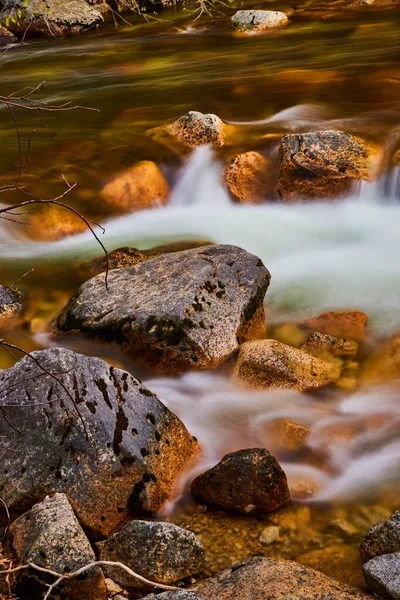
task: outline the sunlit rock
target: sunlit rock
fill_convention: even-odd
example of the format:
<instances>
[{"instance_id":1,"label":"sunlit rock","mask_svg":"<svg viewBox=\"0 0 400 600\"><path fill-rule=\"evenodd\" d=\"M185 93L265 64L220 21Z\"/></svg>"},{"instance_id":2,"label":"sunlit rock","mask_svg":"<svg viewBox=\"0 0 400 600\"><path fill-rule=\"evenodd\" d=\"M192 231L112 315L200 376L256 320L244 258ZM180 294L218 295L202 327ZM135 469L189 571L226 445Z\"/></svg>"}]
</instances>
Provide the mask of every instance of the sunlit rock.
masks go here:
<instances>
[{"instance_id":1,"label":"sunlit rock","mask_svg":"<svg viewBox=\"0 0 400 600\"><path fill-rule=\"evenodd\" d=\"M213 245L185 251L160 255L131 267L112 270L109 274L107 290L104 275L100 274L83 284L58 318L58 328L64 331L79 330L91 336L95 336L122 344L125 349L139 360L159 371L173 374L189 369L204 369L213 368L227 359L238 349L240 342L260 337L265 333L265 319L263 299L269 285L270 275L260 259L238 247L226 245Z\"/></svg>"},{"instance_id":2,"label":"sunlit rock","mask_svg":"<svg viewBox=\"0 0 400 600\"><path fill-rule=\"evenodd\" d=\"M1 495L11 510L26 510L47 494L58 492L65 493L82 525L96 534L107 535L125 521L132 512L157 512L170 495L178 472L198 449L198 445L179 419L164 406L154 394L128 373L116 368L97 358L91 358L60 348L51 348L21 359L14 367L0 372L0 400L2 407L2 418L0 422L0 436L8 441L0 446L0 461L2 468L0 475Z\"/></svg>"},{"instance_id":3,"label":"sunlit rock","mask_svg":"<svg viewBox=\"0 0 400 600\"><path fill-rule=\"evenodd\" d=\"M279 181L277 191L280 198L285 202L312 201L339 198L348 195L355 181L372 180L377 176L381 160L380 151L360 139L340 131L333 130L298 134L288 134L281 139L280 154L281 159Z\"/></svg>"},{"instance_id":4,"label":"sunlit rock","mask_svg":"<svg viewBox=\"0 0 400 600\"><path fill-rule=\"evenodd\" d=\"M21 298L21 294L17 291L13 289L10 289L4 286L0 285L0 324L7 319L12 317L19 313L22 309Z\"/></svg>"},{"instance_id":5,"label":"sunlit rock","mask_svg":"<svg viewBox=\"0 0 400 600\"><path fill-rule=\"evenodd\" d=\"M227 188L234 198L240 202L245 203L260 203L266 200L270 187L271 168L269 162L260 154L254 151L238 155L233 158L226 168L224 177Z\"/></svg>"},{"instance_id":6,"label":"sunlit rock","mask_svg":"<svg viewBox=\"0 0 400 600\"><path fill-rule=\"evenodd\" d=\"M97 560L87 537L81 527L65 494L58 493L52 496L47 496L41 503L34 505L32 509L15 520L11 525L10 532L13 549L20 564L33 563L37 566L61 573L73 572ZM100 568L96 567L89 571L84 578L74 578L61 584L56 590L72 600L81 600L83 596L88 600L103 600L107 597L104 576ZM30 600L42 599L47 589L48 577L35 571L22 571L19 575L17 590L23 599L28 591Z\"/></svg>"},{"instance_id":7,"label":"sunlit rock","mask_svg":"<svg viewBox=\"0 0 400 600\"><path fill-rule=\"evenodd\" d=\"M23 34L27 31L31 33L40 33L51 37L76 33L86 29L95 28L103 22L103 18L101 14L95 7L91 6L84 0L65 0L61 2L57 0L5 0L4 7L0 13L0 23L4 25L12 32Z\"/></svg>"},{"instance_id":8,"label":"sunlit rock","mask_svg":"<svg viewBox=\"0 0 400 600\"><path fill-rule=\"evenodd\" d=\"M259 389L269 389L274 388L293 389L304 391L315 389L329 384L338 380L340 376L341 370L339 366L314 357L302 351L283 344L275 340L261 339L245 343L241 346L235 370L235 377L254 388Z\"/></svg>"},{"instance_id":9,"label":"sunlit rock","mask_svg":"<svg viewBox=\"0 0 400 600\"><path fill-rule=\"evenodd\" d=\"M74 235L88 231L88 228L84 221L71 211L65 208L53 205L41 206L32 214L27 215L26 219L30 223L29 234L32 238L38 241L56 241Z\"/></svg>"},{"instance_id":10,"label":"sunlit rock","mask_svg":"<svg viewBox=\"0 0 400 600\"><path fill-rule=\"evenodd\" d=\"M216 466L195 478L190 487L191 492L198 500L218 507L223 509L245 514L270 512L290 502L290 494L285 473L276 459L265 449L254 448L241 450L226 455Z\"/></svg>"},{"instance_id":11,"label":"sunlit rock","mask_svg":"<svg viewBox=\"0 0 400 600\"><path fill-rule=\"evenodd\" d=\"M115 212L132 212L151 208L155 208L166 204L170 193L169 185L159 167L151 161L141 161L117 176L105 186L101 192L102 200Z\"/></svg>"},{"instance_id":12,"label":"sunlit rock","mask_svg":"<svg viewBox=\"0 0 400 600\"><path fill-rule=\"evenodd\" d=\"M285 25L288 21L287 16L282 11L259 10L238 10L231 18L232 25L238 32L257 32L264 31Z\"/></svg>"},{"instance_id":13,"label":"sunlit rock","mask_svg":"<svg viewBox=\"0 0 400 600\"><path fill-rule=\"evenodd\" d=\"M219 147L225 144L224 122L215 114L206 114L196 111L190 111L179 118L160 127L154 128L147 133L156 140L169 144L168 140L174 140L184 148L188 149L204 145Z\"/></svg>"},{"instance_id":14,"label":"sunlit rock","mask_svg":"<svg viewBox=\"0 0 400 600\"><path fill-rule=\"evenodd\" d=\"M332 311L323 313L316 317L310 318L305 321L304 325L311 330L334 337L347 339L357 341L364 341L367 332L366 329L368 318L365 312L353 310L344 310L342 311Z\"/></svg>"}]
</instances>

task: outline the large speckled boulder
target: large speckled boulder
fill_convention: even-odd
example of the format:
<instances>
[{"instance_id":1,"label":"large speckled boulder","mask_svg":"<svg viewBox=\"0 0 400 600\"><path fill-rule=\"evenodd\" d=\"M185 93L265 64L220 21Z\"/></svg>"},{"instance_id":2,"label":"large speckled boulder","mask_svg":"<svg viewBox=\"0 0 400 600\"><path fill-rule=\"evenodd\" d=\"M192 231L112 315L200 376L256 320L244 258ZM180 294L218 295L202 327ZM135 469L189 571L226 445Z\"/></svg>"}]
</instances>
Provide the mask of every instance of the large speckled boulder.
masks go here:
<instances>
[{"instance_id":1,"label":"large speckled boulder","mask_svg":"<svg viewBox=\"0 0 400 600\"><path fill-rule=\"evenodd\" d=\"M373 558L363 565L363 574L366 582L369 588L374 594L380 598L384 598L396 600L400 600L400 553L392 553L379 556Z\"/></svg>"},{"instance_id":2,"label":"large speckled boulder","mask_svg":"<svg viewBox=\"0 0 400 600\"><path fill-rule=\"evenodd\" d=\"M168 522L149 522L138 520L134 520L125 525L122 529L105 541L97 544L101 560L122 562L137 573L148 579L157 583L170 584L202 572L206 566L205 553L203 546L193 533ZM144 584L120 569L113 567L105 567L108 576L124 588L133 588L142 589Z\"/></svg>"},{"instance_id":3,"label":"large speckled boulder","mask_svg":"<svg viewBox=\"0 0 400 600\"><path fill-rule=\"evenodd\" d=\"M285 473L276 459L267 450L255 448L242 450L226 455L216 466L195 478L191 485L191 493L201 501L229 510L245 514L269 512L288 503L290 499L290 494Z\"/></svg>"},{"instance_id":4,"label":"large speckled boulder","mask_svg":"<svg viewBox=\"0 0 400 600\"><path fill-rule=\"evenodd\" d=\"M332 199L343 197L349 192L354 181L371 180L377 175L378 154L362 140L344 132L334 130L285 135L281 140L280 151L281 160L279 181L277 191L283 202L314 201L327 198Z\"/></svg>"},{"instance_id":5,"label":"large speckled boulder","mask_svg":"<svg viewBox=\"0 0 400 600\"><path fill-rule=\"evenodd\" d=\"M20 293L12 289L10 289L4 286L0 285L0 324L5 320L15 315L22 310L21 297Z\"/></svg>"},{"instance_id":6,"label":"large speckled boulder","mask_svg":"<svg viewBox=\"0 0 400 600\"><path fill-rule=\"evenodd\" d=\"M225 144L224 124L219 117L213 114L206 114L196 111L191 111L164 127L167 132L181 142L191 147L203 145L222 146Z\"/></svg>"},{"instance_id":7,"label":"large speckled boulder","mask_svg":"<svg viewBox=\"0 0 400 600\"><path fill-rule=\"evenodd\" d=\"M38 566L61 573L73 572L84 566L96 561L95 554L87 538L80 525L66 496L58 493L53 496L48 496L39 504L34 505L32 509L14 521L10 529L13 549L18 560L22 564L33 563ZM71 600L80 600L84 597L88 600L102 600L106 598L106 587L103 573L98 566L87 572L86 578L74 578L60 585L57 591ZM31 600L38 598L42 599L46 589L47 580L37 571L31 570L20 574L17 590L21 597L27 597Z\"/></svg>"},{"instance_id":8,"label":"large speckled boulder","mask_svg":"<svg viewBox=\"0 0 400 600\"><path fill-rule=\"evenodd\" d=\"M236 565L219 573L214 577L199 584L194 592L202 600L255 600L373 600L373 596L330 578L317 571L294 562L260 557L256 557Z\"/></svg>"},{"instance_id":9,"label":"large speckled boulder","mask_svg":"<svg viewBox=\"0 0 400 600\"><path fill-rule=\"evenodd\" d=\"M226 168L224 177L228 190L236 200L242 203L260 203L266 200L270 185L270 166L268 160L257 152L248 152L234 157Z\"/></svg>"},{"instance_id":10,"label":"large speckled boulder","mask_svg":"<svg viewBox=\"0 0 400 600\"><path fill-rule=\"evenodd\" d=\"M0 14L0 23L4 24L11 32L23 34L29 28L29 33L40 33L51 37L75 33L96 27L104 21L101 14L95 7L91 6L84 0L44 0L6 0L4 7Z\"/></svg>"},{"instance_id":11,"label":"large speckled boulder","mask_svg":"<svg viewBox=\"0 0 400 600\"><path fill-rule=\"evenodd\" d=\"M101 196L106 205L112 210L117 213L132 212L161 206L166 204L170 193L169 185L159 167L153 161L141 161L117 176L113 180L106 184L101 192Z\"/></svg>"},{"instance_id":12,"label":"large speckled boulder","mask_svg":"<svg viewBox=\"0 0 400 600\"><path fill-rule=\"evenodd\" d=\"M130 267L111 271L106 289L104 275L98 275L82 285L58 318L58 328L64 331L79 330L87 334L120 343L135 357L159 371L167 373L178 373L188 369L205 369L215 367L231 356L239 346L240 342L262 336L265 330L263 299L269 284L270 276L262 261L255 256L235 246L221 246L215 245L169 254L164 254Z\"/></svg>"},{"instance_id":13,"label":"large speckled boulder","mask_svg":"<svg viewBox=\"0 0 400 600\"><path fill-rule=\"evenodd\" d=\"M0 401L3 408L0 423L0 436L8 442L0 445L0 482L1 496L11 510L26 510L46 495L55 492L62 492L66 494L82 525L97 534L107 535L125 520L133 511L157 512L170 495L177 473L197 450L197 443L187 431L182 422L161 403L158 398L127 372L111 367L103 360L87 357L59 347L32 353L33 358L25 357L13 367L0 373Z\"/></svg>"},{"instance_id":14,"label":"large speckled boulder","mask_svg":"<svg viewBox=\"0 0 400 600\"><path fill-rule=\"evenodd\" d=\"M400 511L396 511L387 521L373 525L367 533L360 546L360 553L363 560L365 562L377 556L398 552L400 552Z\"/></svg>"},{"instance_id":15,"label":"large speckled boulder","mask_svg":"<svg viewBox=\"0 0 400 600\"><path fill-rule=\"evenodd\" d=\"M233 26L237 31L246 33L264 31L284 25L288 22L287 16L282 11L258 10L238 10L231 18L231 22Z\"/></svg>"},{"instance_id":16,"label":"large speckled boulder","mask_svg":"<svg viewBox=\"0 0 400 600\"><path fill-rule=\"evenodd\" d=\"M295 389L302 392L319 388L339 379L341 371L338 365L320 359L310 355L303 351L286 345L276 340L262 339L246 343L241 346L235 370L235 377L247 384L257 389L279 388L288 389Z\"/></svg>"}]
</instances>

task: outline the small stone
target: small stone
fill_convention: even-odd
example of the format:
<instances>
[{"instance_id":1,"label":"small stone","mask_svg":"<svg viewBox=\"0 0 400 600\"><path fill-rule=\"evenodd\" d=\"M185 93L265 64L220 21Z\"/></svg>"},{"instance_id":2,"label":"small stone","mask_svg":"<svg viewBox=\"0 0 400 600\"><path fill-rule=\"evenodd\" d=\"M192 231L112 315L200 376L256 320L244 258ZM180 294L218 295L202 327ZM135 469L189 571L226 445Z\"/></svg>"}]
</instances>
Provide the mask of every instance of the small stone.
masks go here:
<instances>
[{"instance_id":1,"label":"small stone","mask_svg":"<svg viewBox=\"0 0 400 600\"><path fill-rule=\"evenodd\" d=\"M381 151L368 145L362 140L344 132L333 130L286 135L281 139L280 154L281 159L279 181L277 191L283 202L315 201L340 198L348 194L354 182L362 180L371 180L377 177L382 158Z\"/></svg>"},{"instance_id":2,"label":"small stone","mask_svg":"<svg viewBox=\"0 0 400 600\"><path fill-rule=\"evenodd\" d=\"M18 559L21 564L33 563L41 567L61 573L72 572L97 560L94 552L74 513L72 508L64 494L56 494L52 496L47 496L44 501L33 506L31 510L15 520L10 527L13 549ZM89 600L104 600L107 594L104 576L100 568L95 566L84 578L74 578L61 584L59 589L71 600L80 600L83 596ZM21 572L18 584L19 593L24 596L24 592L31 591L35 597L41 598L46 589L46 577L41 578L37 571ZM40 590L36 589L40 580ZM33 599L30 593L28 598Z\"/></svg>"},{"instance_id":3,"label":"small stone","mask_svg":"<svg viewBox=\"0 0 400 600\"><path fill-rule=\"evenodd\" d=\"M191 493L202 502L217 506L223 509L246 514L270 512L290 502L290 494L285 474L278 462L266 449L243 449L226 455L216 466L195 478L190 487Z\"/></svg>"},{"instance_id":4,"label":"small stone","mask_svg":"<svg viewBox=\"0 0 400 600\"><path fill-rule=\"evenodd\" d=\"M193 533L168 522L150 522L134 520L123 526L120 530L105 541L97 544L101 560L119 562L124 564L140 575L156 583L169 584L202 572L206 565L204 548ZM124 588L135 589L143 589L144 584L121 569L106 566L104 569L107 575Z\"/></svg>"},{"instance_id":5,"label":"small stone","mask_svg":"<svg viewBox=\"0 0 400 600\"><path fill-rule=\"evenodd\" d=\"M261 533L259 538L259 542L264 545L268 545L272 543L278 539L280 534L280 528L277 526L269 526L264 529Z\"/></svg>"},{"instance_id":6,"label":"small stone","mask_svg":"<svg viewBox=\"0 0 400 600\"><path fill-rule=\"evenodd\" d=\"M213 114L206 114L196 111L190 111L172 123L166 126L167 132L181 142L190 147L194 147L204 145L208 145L220 147L225 144L224 124L219 117Z\"/></svg>"},{"instance_id":7,"label":"small stone","mask_svg":"<svg viewBox=\"0 0 400 600\"><path fill-rule=\"evenodd\" d=\"M114 581L110 578L106 578L105 581L107 592L108 595L112 597L116 596L118 594L123 591L123 590L120 585L119 585Z\"/></svg>"},{"instance_id":8,"label":"small stone","mask_svg":"<svg viewBox=\"0 0 400 600\"><path fill-rule=\"evenodd\" d=\"M22 310L21 298L21 294L13 288L14 289L10 289L4 286L0 285L0 323L3 321L16 315Z\"/></svg>"},{"instance_id":9,"label":"small stone","mask_svg":"<svg viewBox=\"0 0 400 600\"><path fill-rule=\"evenodd\" d=\"M366 327L368 319L366 314L360 311L349 311L334 311L323 313L317 317L311 318L305 321L304 325L310 329L318 332L338 338L343 338L346 340L363 341L366 335Z\"/></svg>"},{"instance_id":10,"label":"small stone","mask_svg":"<svg viewBox=\"0 0 400 600\"><path fill-rule=\"evenodd\" d=\"M120 174L107 184L102 190L101 195L106 204L116 213L134 212L158 207L166 204L170 193L169 185L160 169L154 162L148 161L142 161Z\"/></svg>"},{"instance_id":11,"label":"small stone","mask_svg":"<svg viewBox=\"0 0 400 600\"><path fill-rule=\"evenodd\" d=\"M338 366L313 357L302 351L283 344L275 340L263 340L253 340L241 345L235 371L235 376L255 389L270 389L274 388L295 389L302 392L322 387L339 379L341 370Z\"/></svg>"},{"instance_id":12,"label":"small stone","mask_svg":"<svg viewBox=\"0 0 400 600\"><path fill-rule=\"evenodd\" d=\"M224 178L228 189L232 196L239 202L255 204L263 202L266 200L270 185L270 166L268 161L262 155L257 152L248 152L234 157L226 168Z\"/></svg>"},{"instance_id":13,"label":"small stone","mask_svg":"<svg viewBox=\"0 0 400 600\"><path fill-rule=\"evenodd\" d=\"M373 558L363 565L363 574L366 582L369 588L372 592L380 597L396 600L400 600L400 554L399 552L377 556Z\"/></svg>"},{"instance_id":14,"label":"small stone","mask_svg":"<svg viewBox=\"0 0 400 600\"><path fill-rule=\"evenodd\" d=\"M318 332L314 332L309 336L301 347L301 350L315 357L327 360L333 357L345 358L354 357L358 351L358 344L354 341L337 338Z\"/></svg>"},{"instance_id":15,"label":"small stone","mask_svg":"<svg viewBox=\"0 0 400 600\"><path fill-rule=\"evenodd\" d=\"M256 10L238 10L231 18L231 22L233 26L237 31L246 33L251 32L257 32L269 30L283 25L288 22L287 16L282 11Z\"/></svg>"}]
</instances>

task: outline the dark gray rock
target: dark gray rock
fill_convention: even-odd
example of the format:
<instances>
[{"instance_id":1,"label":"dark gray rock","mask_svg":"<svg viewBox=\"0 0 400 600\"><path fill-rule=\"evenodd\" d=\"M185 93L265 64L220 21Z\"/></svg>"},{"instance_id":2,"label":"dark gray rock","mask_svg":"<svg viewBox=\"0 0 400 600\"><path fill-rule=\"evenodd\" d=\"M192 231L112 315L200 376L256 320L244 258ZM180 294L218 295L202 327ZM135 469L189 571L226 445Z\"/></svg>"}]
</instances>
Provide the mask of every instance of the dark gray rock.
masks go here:
<instances>
[{"instance_id":1,"label":"dark gray rock","mask_svg":"<svg viewBox=\"0 0 400 600\"><path fill-rule=\"evenodd\" d=\"M195 593L202 600L361 600L373 600L372 596L328 577L319 572L312 569L291 561L270 559L269 558L256 557L236 565L219 573L214 577L199 583L196 587Z\"/></svg>"},{"instance_id":2,"label":"dark gray rock","mask_svg":"<svg viewBox=\"0 0 400 600\"><path fill-rule=\"evenodd\" d=\"M22 564L33 563L38 566L55 571L59 573L72 572L97 560L94 552L74 513L72 508L64 494L56 494L49 496L42 502L33 506L31 510L14 521L10 529L13 549L18 560ZM97 567L87 572L85 577L73 579L62 584L57 588L57 592L72 600L80 600L83 596L88 600L100 600L105 599L107 594L104 576L101 568ZM42 599L46 589L47 577L37 571L21 571L16 592L21 598Z\"/></svg>"},{"instance_id":3,"label":"dark gray rock","mask_svg":"<svg viewBox=\"0 0 400 600\"><path fill-rule=\"evenodd\" d=\"M214 245L159 256L129 267L110 271L107 292L104 275L98 275L82 285L58 318L58 328L64 331L79 329L87 334L123 344L124 348L137 358L161 372L174 374L189 369L202 369L213 368L231 356L243 341L262 336L265 330L263 299L270 281L270 275L260 259L238 247Z\"/></svg>"},{"instance_id":4,"label":"dark gray rock","mask_svg":"<svg viewBox=\"0 0 400 600\"><path fill-rule=\"evenodd\" d=\"M374 557L363 565L363 573L366 582L371 591L381 597L396 600L400 600L400 553L393 553Z\"/></svg>"},{"instance_id":5,"label":"dark gray rock","mask_svg":"<svg viewBox=\"0 0 400 600\"><path fill-rule=\"evenodd\" d=\"M238 10L231 18L231 23L235 29L241 32L248 32L263 31L281 26L288 22L287 16L282 11L258 10Z\"/></svg>"},{"instance_id":6,"label":"dark gray rock","mask_svg":"<svg viewBox=\"0 0 400 600\"><path fill-rule=\"evenodd\" d=\"M360 553L364 563L377 556L398 552L400 552L400 511L396 511L387 521L375 525L370 528L360 545Z\"/></svg>"},{"instance_id":7,"label":"dark gray rock","mask_svg":"<svg viewBox=\"0 0 400 600\"><path fill-rule=\"evenodd\" d=\"M286 475L276 459L266 449L244 449L226 455L216 466L195 478L190 488L193 495L202 501L224 509L246 514L271 511L290 502L290 495Z\"/></svg>"},{"instance_id":8,"label":"dark gray rock","mask_svg":"<svg viewBox=\"0 0 400 600\"><path fill-rule=\"evenodd\" d=\"M6 0L4 7L0 14L0 24L5 25L11 32L23 34L29 28L29 33L38 33L52 37L76 33L86 29L91 29L100 25L103 21L102 15L95 7L91 6L84 0L44 0Z\"/></svg>"},{"instance_id":9,"label":"dark gray rock","mask_svg":"<svg viewBox=\"0 0 400 600\"><path fill-rule=\"evenodd\" d=\"M10 290L6 287L0 285L0 325L2 320L4 320L15 315L22 310L21 297L18 291Z\"/></svg>"},{"instance_id":10,"label":"dark gray rock","mask_svg":"<svg viewBox=\"0 0 400 600\"><path fill-rule=\"evenodd\" d=\"M122 529L105 541L97 544L101 560L122 562L136 572L149 580L167 585L188 577L202 572L206 566L205 550L194 534L171 523L163 522L150 522L135 520L125 525ZM143 589L143 584L120 569L109 567L104 567L108 576L124 588L132 588Z\"/></svg>"},{"instance_id":11,"label":"dark gray rock","mask_svg":"<svg viewBox=\"0 0 400 600\"><path fill-rule=\"evenodd\" d=\"M49 373L53 373L62 384L46 373L30 357L25 357L13 367L0 373L0 401L3 407L0 416L0 436L8 442L0 445L0 494L11 510L26 510L46 495L58 491L66 494L81 523L95 533L106 535L123 523L132 512L144 511L157 512L170 495L176 475L190 457L197 451L198 445L178 418L172 413L147 389L128 373L110 366L101 359L87 357L59 347L32 353L33 358Z\"/></svg>"}]
</instances>

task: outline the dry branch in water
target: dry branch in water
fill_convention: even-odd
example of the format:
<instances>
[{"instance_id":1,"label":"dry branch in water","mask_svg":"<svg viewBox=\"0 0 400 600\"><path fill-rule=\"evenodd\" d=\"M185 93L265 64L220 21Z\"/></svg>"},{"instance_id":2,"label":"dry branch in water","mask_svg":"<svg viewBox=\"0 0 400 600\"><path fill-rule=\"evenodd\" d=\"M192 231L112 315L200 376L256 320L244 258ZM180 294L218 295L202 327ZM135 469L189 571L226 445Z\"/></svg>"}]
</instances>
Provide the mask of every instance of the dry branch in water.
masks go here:
<instances>
[{"instance_id":1,"label":"dry branch in water","mask_svg":"<svg viewBox=\"0 0 400 600\"><path fill-rule=\"evenodd\" d=\"M54 583L50 585L48 590L42 600L48 600L52 592L58 585L64 581L77 577L82 574L95 567L110 566L120 568L136 579L155 589L159 589L173 591L181 589L179 587L166 585L160 583L156 583L145 578L138 574L122 563L110 561L97 561L82 567L74 572L62 574L36 565L34 563L30 563L6 570L0 571L0 576L14 573L31 568L38 571L57 577L57 579Z\"/></svg>"}]
</instances>

